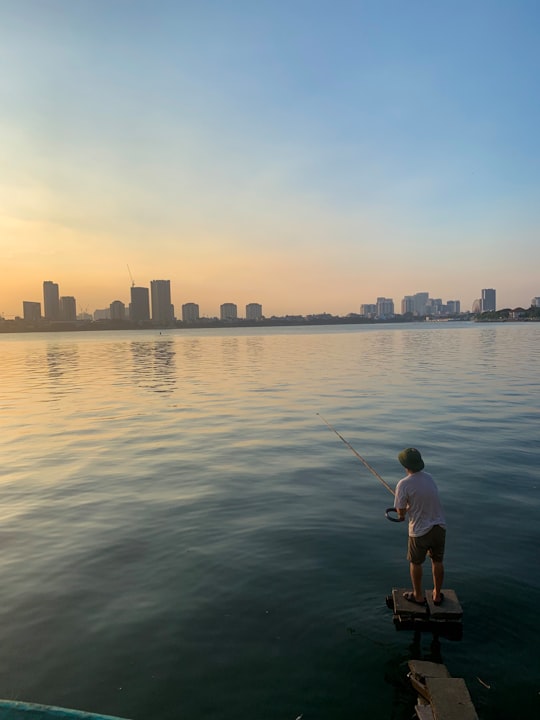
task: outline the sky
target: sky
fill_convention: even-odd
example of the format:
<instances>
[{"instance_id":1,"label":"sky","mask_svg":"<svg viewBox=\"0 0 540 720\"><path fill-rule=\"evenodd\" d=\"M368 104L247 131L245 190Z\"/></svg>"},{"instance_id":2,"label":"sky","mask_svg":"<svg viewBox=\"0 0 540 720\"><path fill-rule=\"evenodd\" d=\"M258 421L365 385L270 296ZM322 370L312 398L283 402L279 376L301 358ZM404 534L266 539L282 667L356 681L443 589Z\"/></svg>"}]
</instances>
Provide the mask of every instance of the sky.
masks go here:
<instances>
[{"instance_id":1,"label":"sky","mask_svg":"<svg viewBox=\"0 0 540 720\"><path fill-rule=\"evenodd\" d=\"M484 287L497 289L497 308L527 306L540 292L540 92L540 2L532 0L157 0L0 0L0 316L22 315L22 300L43 302L43 280L58 282L61 295L76 296L78 312L108 307L114 299L129 303L130 284L148 286L152 279L169 279L177 316L183 303L198 302L201 315L218 316L220 303L236 302L241 316L247 302L261 302L264 315L323 313L346 315L382 296L394 299L398 313L403 296L423 291L444 301L458 299L468 311Z\"/></svg>"}]
</instances>

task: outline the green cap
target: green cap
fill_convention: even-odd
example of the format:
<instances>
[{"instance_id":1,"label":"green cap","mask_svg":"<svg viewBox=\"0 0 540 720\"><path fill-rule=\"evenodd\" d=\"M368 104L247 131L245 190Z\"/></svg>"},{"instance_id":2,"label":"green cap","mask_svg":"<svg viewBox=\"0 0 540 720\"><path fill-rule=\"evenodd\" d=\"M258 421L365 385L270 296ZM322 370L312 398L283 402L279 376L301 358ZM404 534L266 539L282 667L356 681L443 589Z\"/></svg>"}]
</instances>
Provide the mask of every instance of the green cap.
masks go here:
<instances>
[{"instance_id":1,"label":"green cap","mask_svg":"<svg viewBox=\"0 0 540 720\"><path fill-rule=\"evenodd\" d=\"M415 448L407 448L398 453L398 460L405 468L410 470L413 472L418 472L424 468L424 463L420 452Z\"/></svg>"}]
</instances>

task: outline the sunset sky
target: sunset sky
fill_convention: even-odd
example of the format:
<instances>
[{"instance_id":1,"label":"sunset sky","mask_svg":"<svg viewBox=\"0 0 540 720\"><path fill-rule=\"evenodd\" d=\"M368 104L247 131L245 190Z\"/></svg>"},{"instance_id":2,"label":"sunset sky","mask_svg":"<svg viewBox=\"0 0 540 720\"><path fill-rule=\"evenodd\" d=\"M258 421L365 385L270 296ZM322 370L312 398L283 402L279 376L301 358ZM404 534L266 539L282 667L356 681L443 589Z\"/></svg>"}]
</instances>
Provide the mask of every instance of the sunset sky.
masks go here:
<instances>
[{"instance_id":1,"label":"sunset sky","mask_svg":"<svg viewBox=\"0 0 540 720\"><path fill-rule=\"evenodd\" d=\"M115 299L129 303L130 269L136 284L148 286L151 279L170 279L177 316L184 302L198 302L202 315L217 315L222 302L238 303L240 316L247 302L260 302L265 315L329 313L344 315L381 296L393 297L398 312L403 295L424 291L444 301L458 298L467 310L483 288L497 288L497 307L529 306L532 296L540 296L540 44L540 3L535 0L350 0L0 0L0 315L22 315L22 300L42 301L43 280L59 282L61 295L75 295L78 310L107 307Z\"/></svg>"}]
</instances>

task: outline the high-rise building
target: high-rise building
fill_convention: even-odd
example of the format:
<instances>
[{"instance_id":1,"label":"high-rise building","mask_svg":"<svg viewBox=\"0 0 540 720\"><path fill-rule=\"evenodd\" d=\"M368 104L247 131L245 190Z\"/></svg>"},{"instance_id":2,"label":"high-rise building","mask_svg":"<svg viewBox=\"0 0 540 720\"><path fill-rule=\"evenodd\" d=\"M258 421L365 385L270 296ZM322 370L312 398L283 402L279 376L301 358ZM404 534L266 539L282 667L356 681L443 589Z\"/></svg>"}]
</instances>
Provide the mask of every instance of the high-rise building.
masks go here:
<instances>
[{"instance_id":1,"label":"high-rise building","mask_svg":"<svg viewBox=\"0 0 540 720\"><path fill-rule=\"evenodd\" d=\"M116 300L111 303L109 308L110 316L110 320L125 320L126 314L125 309L125 305L122 301Z\"/></svg>"},{"instance_id":2,"label":"high-rise building","mask_svg":"<svg viewBox=\"0 0 540 720\"><path fill-rule=\"evenodd\" d=\"M377 298L377 317L382 318L390 318L394 316L394 306L393 299L381 297Z\"/></svg>"},{"instance_id":3,"label":"high-rise building","mask_svg":"<svg viewBox=\"0 0 540 720\"><path fill-rule=\"evenodd\" d=\"M190 302L182 305L182 321L185 323L190 323L195 322L199 320L199 305L195 303Z\"/></svg>"},{"instance_id":4,"label":"high-rise building","mask_svg":"<svg viewBox=\"0 0 540 720\"><path fill-rule=\"evenodd\" d=\"M362 304L360 307L360 315L367 318L375 318L377 311L377 304Z\"/></svg>"},{"instance_id":5,"label":"high-rise building","mask_svg":"<svg viewBox=\"0 0 540 720\"><path fill-rule=\"evenodd\" d=\"M422 317L429 314L430 315L437 314L436 309L443 302L440 300L430 300L428 292L421 292L413 295L404 296L401 302L401 314L411 314L416 317Z\"/></svg>"},{"instance_id":6,"label":"high-rise building","mask_svg":"<svg viewBox=\"0 0 540 720\"><path fill-rule=\"evenodd\" d=\"M447 303L447 310L449 314L459 314L460 312L460 301L458 300L448 300Z\"/></svg>"},{"instance_id":7,"label":"high-rise building","mask_svg":"<svg viewBox=\"0 0 540 720\"><path fill-rule=\"evenodd\" d=\"M108 320L110 319L110 307L108 308L95 309L93 313L93 320L95 321Z\"/></svg>"},{"instance_id":8,"label":"high-rise building","mask_svg":"<svg viewBox=\"0 0 540 720\"><path fill-rule=\"evenodd\" d=\"M76 299L72 296L62 296L59 300L59 316L61 320L72 321L76 321Z\"/></svg>"},{"instance_id":9,"label":"high-rise building","mask_svg":"<svg viewBox=\"0 0 540 720\"><path fill-rule=\"evenodd\" d=\"M414 296L404 296L401 302L401 314L403 315L410 314L414 314L415 310Z\"/></svg>"},{"instance_id":10,"label":"high-rise building","mask_svg":"<svg viewBox=\"0 0 540 720\"><path fill-rule=\"evenodd\" d=\"M39 302L23 301L23 317L25 321L37 321L41 319L41 305Z\"/></svg>"},{"instance_id":11,"label":"high-rise building","mask_svg":"<svg viewBox=\"0 0 540 720\"><path fill-rule=\"evenodd\" d=\"M164 325L172 324L174 317L174 310L171 303L170 280L152 280L150 284L151 292L152 321L159 324Z\"/></svg>"},{"instance_id":12,"label":"high-rise building","mask_svg":"<svg viewBox=\"0 0 540 720\"><path fill-rule=\"evenodd\" d=\"M150 319L150 313L149 290L145 287L131 286L130 319L134 322L148 322Z\"/></svg>"},{"instance_id":13,"label":"high-rise building","mask_svg":"<svg viewBox=\"0 0 540 720\"><path fill-rule=\"evenodd\" d=\"M531 306L534 307L540 307L540 297L533 297L531 301Z\"/></svg>"},{"instance_id":14,"label":"high-rise building","mask_svg":"<svg viewBox=\"0 0 540 720\"><path fill-rule=\"evenodd\" d=\"M482 312L496 311L496 289L482 289L481 294Z\"/></svg>"},{"instance_id":15,"label":"high-rise building","mask_svg":"<svg viewBox=\"0 0 540 720\"><path fill-rule=\"evenodd\" d=\"M257 321L262 319L262 305L258 303L250 303L246 305L246 320Z\"/></svg>"},{"instance_id":16,"label":"high-rise building","mask_svg":"<svg viewBox=\"0 0 540 720\"><path fill-rule=\"evenodd\" d=\"M236 304L232 303L225 303L220 306L220 316L221 320L226 320L224 321L233 320L237 320L237 308Z\"/></svg>"},{"instance_id":17,"label":"high-rise building","mask_svg":"<svg viewBox=\"0 0 540 720\"><path fill-rule=\"evenodd\" d=\"M441 298L428 298L428 299L425 305L425 315L431 317L438 316L443 313L444 306Z\"/></svg>"},{"instance_id":18,"label":"high-rise building","mask_svg":"<svg viewBox=\"0 0 540 720\"><path fill-rule=\"evenodd\" d=\"M44 308L44 315L46 320L58 320L60 313L59 292L59 288L58 284L51 281L44 281L43 286Z\"/></svg>"},{"instance_id":19,"label":"high-rise building","mask_svg":"<svg viewBox=\"0 0 540 720\"><path fill-rule=\"evenodd\" d=\"M414 315L421 317L422 316L426 315L426 307L429 301L429 292L418 292L420 293L415 293L413 297L414 301Z\"/></svg>"}]
</instances>

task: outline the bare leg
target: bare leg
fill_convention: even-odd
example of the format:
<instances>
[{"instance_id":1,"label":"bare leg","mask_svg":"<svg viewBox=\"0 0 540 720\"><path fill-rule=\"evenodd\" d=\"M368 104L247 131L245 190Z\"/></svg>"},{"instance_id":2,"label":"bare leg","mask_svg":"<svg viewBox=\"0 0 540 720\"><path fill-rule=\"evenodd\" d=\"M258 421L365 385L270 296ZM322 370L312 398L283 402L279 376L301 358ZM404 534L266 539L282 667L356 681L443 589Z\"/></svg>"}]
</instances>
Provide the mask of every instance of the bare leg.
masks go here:
<instances>
[{"instance_id":1,"label":"bare leg","mask_svg":"<svg viewBox=\"0 0 540 720\"><path fill-rule=\"evenodd\" d=\"M443 562L432 562L433 584L434 584L433 595L433 601L440 601L441 590L443 582L444 576L444 567Z\"/></svg>"},{"instance_id":2,"label":"bare leg","mask_svg":"<svg viewBox=\"0 0 540 720\"><path fill-rule=\"evenodd\" d=\"M416 601L420 602L424 601L424 593L422 587L422 581L423 569L421 564L415 564L411 562L410 565L410 575L412 583L413 589L414 597Z\"/></svg>"}]
</instances>

